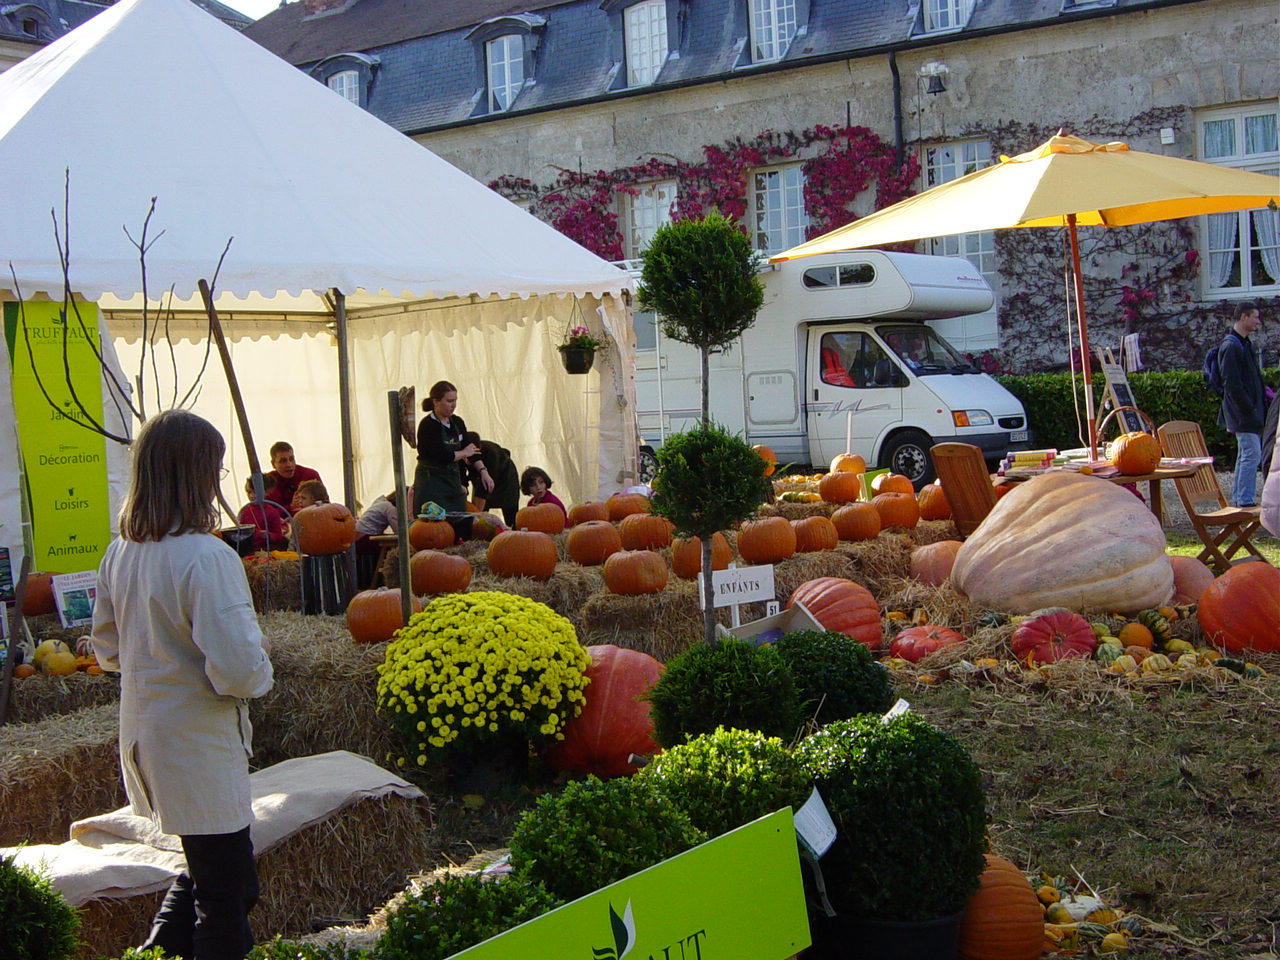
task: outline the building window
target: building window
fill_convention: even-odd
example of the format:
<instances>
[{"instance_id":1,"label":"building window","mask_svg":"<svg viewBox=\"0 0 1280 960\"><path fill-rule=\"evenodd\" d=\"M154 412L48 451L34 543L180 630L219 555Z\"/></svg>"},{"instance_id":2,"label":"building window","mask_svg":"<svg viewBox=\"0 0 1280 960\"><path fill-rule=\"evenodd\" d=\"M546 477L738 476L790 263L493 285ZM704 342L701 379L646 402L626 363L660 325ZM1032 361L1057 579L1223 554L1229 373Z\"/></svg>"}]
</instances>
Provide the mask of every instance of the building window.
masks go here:
<instances>
[{"instance_id":1,"label":"building window","mask_svg":"<svg viewBox=\"0 0 1280 960\"><path fill-rule=\"evenodd\" d=\"M750 23L752 62L757 63L771 62L781 59L797 29L797 17L796 0L750 0Z\"/></svg>"},{"instance_id":2,"label":"building window","mask_svg":"<svg viewBox=\"0 0 1280 960\"><path fill-rule=\"evenodd\" d=\"M490 41L486 45L487 72L489 91L489 107L491 112L503 112L510 109L524 82L524 55L522 39L519 35L509 34Z\"/></svg>"},{"instance_id":3,"label":"building window","mask_svg":"<svg viewBox=\"0 0 1280 960\"><path fill-rule=\"evenodd\" d=\"M1206 290L1210 295L1263 293L1274 294L1280 289L1280 212L1265 208L1207 215L1203 228L1204 270ZM1276 104L1272 102L1205 112L1198 117L1198 142L1201 160L1272 176L1280 172L1280 145L1278 141Z\"/></svg>"},{"instance_id":4,"label":"building window","mask_svg":"<svg viewBox=\"0 0 1280 960\"><path fill-rule=\"evenodd\" d=\"M357 105L361 104L360 87L361 87L359 73L355 70L343 70L328 76L326 83L329 88L347 100Z\"/></svg>"},{"instance_id":5,"label":"building window","mask_svg":"<svg viewBox=\"0 0 1280 960\"><path fill-rule=\"evenodd\" d=\"M628 87L635 87L654 83L668 55L666 0L645 0L626 9L623 16Z\"/></svg>"},{"instance_id":6,"label":"building window","mask_svg":"<svg viewBox=\"0 0 1280 960\"><path fill-rule=\"evenodd\" d=\"M924 166L926 186L931 188L960 178L992 164L991 142L984 140L949 143L925 148ZM994 292L999 290L999 274L993 231L938 237L927 241L927 252L937 255L963 257L979 270ZM990 310L981 313L933 323L939 332L961 350L974 352L998 347L997 301Z\"/></svg>"},{"instance_id":7,"label":"building window","mask_svg":"<svg viewBox=\"0 0 1280 960\"><path fill-rule=\"evenodd\" d=\"M923 28L925 33L941 32L961 29L966 25L973 9L973 0L923 0Z\"/></svg>"},{"instance_id":8,"label":"building window","mask_svg":"<svg viewBox=\"0 0 1280 960\"><path fill-rule=\"evenodd\" d=\"M804 175L799 164L785 167L754 172L753 179L754 238L757 249L771 253L780 252L804 241L809 219L804 206Z\"/></svg>"},{"instance_id":9,"label":"building window","mask_svg":"<svg viewBox=\"0 0 1280 960\"><path fill-rule=\"evenodd\" d=\"M673 180L651 183L634 196L627 197L628 213L627 256L632 259L639 258L651 241L658 228L671 222L671 209L676 197L677 183Z\"/></svg>"}]
</instances>

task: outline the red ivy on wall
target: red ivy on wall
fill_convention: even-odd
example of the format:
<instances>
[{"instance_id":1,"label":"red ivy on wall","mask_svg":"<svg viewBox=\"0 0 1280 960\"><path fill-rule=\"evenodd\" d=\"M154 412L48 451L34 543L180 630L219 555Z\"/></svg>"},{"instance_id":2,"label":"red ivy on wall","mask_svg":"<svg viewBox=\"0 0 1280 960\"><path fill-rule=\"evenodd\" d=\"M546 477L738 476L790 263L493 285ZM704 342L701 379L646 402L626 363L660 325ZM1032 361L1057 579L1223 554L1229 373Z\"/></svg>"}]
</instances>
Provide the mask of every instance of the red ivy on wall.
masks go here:
<instances>
[{"instance_id":1,"label":"red ivy on wall","mask_svg":"<svg viewBox=\"0 0 1280 960\"><path fill-rule=\"evenodd\" d=\"M697 218L715 210L745 227L750 170L799 155L817 144L819 152L803 161L805 206L810 218L808 237L813 237L857 219L851 208L854 199L874 182L876 210L909 196L920 169L915 154L909 154L900 168L895 165L894 149L866 127L813 127L800 133L765 131L750 140L736 138L724 144L704 146L700 163L653 157L630 167L590 172L563 170L551 184L540 187L528 179L504 176L490 183L491 188L511 199L529 201L531 212L604 259L617 260L623 258L623 240L616 211L618 194L637 196L645 184L660 180L677 180L677 196L671 213L675 220Z\"/></svg>"}]
</instances>

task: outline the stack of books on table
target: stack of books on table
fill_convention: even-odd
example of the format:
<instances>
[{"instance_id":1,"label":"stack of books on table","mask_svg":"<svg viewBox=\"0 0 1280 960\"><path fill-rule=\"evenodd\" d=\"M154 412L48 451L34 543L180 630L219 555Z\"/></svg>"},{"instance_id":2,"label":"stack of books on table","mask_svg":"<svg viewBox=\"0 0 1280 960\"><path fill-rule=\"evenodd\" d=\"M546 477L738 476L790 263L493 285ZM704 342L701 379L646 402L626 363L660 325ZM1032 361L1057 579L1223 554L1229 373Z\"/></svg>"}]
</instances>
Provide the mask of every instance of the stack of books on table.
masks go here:
<instances>
[{"instance_id":1,"label":"stack of books on table","mask_svg":"<svg viewBox=\"0 0 1280 960\"><path fill-rule=\"evenodd\" d=\"M1045 449L1011 452L1001 462L997 474L1001 476L1026 477L1040 474L1063 464L1067 461L1054 447Z\"/></svg>"}]
</instances>

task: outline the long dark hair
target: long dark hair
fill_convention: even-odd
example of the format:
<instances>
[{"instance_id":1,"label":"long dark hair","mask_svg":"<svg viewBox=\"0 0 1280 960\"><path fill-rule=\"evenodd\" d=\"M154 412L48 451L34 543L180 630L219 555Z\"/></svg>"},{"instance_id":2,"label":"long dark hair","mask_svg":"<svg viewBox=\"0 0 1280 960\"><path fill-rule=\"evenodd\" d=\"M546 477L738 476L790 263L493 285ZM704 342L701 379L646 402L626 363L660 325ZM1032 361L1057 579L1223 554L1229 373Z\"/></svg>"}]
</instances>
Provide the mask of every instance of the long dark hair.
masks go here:
<instances>
[{"instance_id":1,"label":"long dark hair","mask_svg":"<svg viewBox=\"0 0 1280 960\"><path fill-rule=\"evenodd\" d=\"M194 532L210 533L220 525L216 501L220 466L225 450L225 442L214 426L202 418L186 410L175 409L162 412L144 423L133 444L131 484L119 516L119 529L121 538L137 542L160 541L167 535Z\"/></svg>"}]
</instances>

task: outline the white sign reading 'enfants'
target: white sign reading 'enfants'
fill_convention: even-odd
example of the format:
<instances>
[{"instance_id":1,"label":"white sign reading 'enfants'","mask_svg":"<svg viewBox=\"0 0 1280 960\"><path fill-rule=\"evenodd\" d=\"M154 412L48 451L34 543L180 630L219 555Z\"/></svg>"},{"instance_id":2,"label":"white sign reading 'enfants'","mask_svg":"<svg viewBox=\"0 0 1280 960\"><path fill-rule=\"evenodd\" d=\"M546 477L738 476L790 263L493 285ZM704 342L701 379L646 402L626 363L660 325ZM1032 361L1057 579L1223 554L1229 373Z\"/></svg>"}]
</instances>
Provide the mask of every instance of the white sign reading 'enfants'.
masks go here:
<instances>
[{"instance_id":1,"label":"white sign reading 'enfants'","mask_svg":"<svg viewBox=\"0 0 1280 960\"><path fill-rule=\"evenodd\" d=\"M717 608L752 602L773 600L775 596L774 569L772 565L742 567L712 572L714 601L713 606ZM702 597L702 581L700 576L698 580L700 602Z\"/></svg>"}]
</instances>

